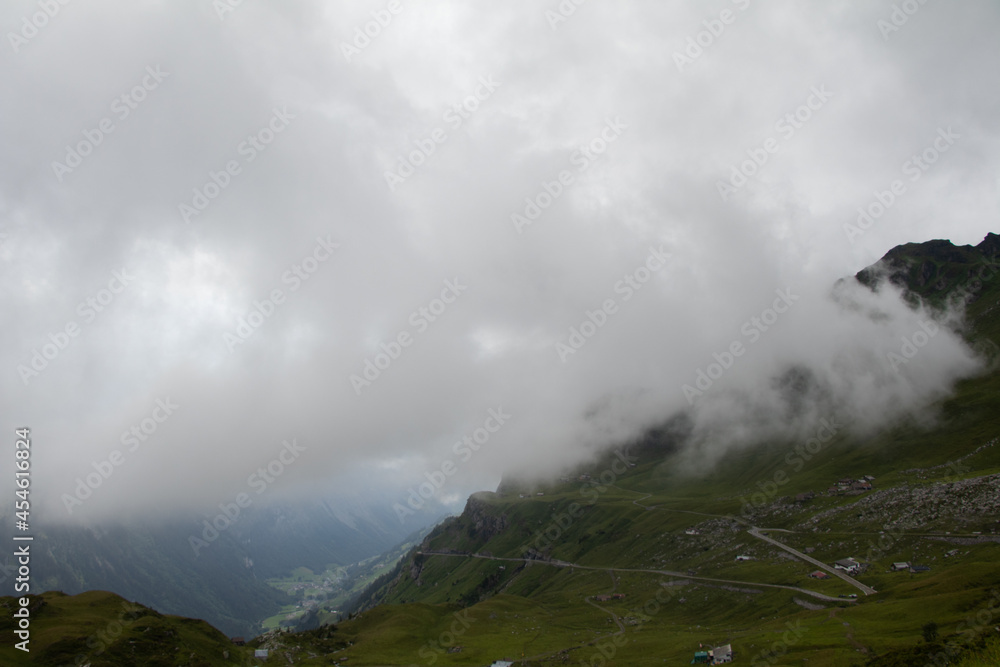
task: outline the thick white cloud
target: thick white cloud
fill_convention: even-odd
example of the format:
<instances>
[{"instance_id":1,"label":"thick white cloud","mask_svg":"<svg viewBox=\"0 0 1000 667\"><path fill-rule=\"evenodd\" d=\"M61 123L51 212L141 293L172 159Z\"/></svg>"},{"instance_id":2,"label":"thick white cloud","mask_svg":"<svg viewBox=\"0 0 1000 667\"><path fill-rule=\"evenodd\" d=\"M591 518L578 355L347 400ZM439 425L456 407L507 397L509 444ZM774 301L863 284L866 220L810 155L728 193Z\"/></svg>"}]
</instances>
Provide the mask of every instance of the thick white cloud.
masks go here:
<instances>
[{"instance_id":1,"label":"thick white cloud","mask_svg":"<svg viewBox=\"0 0 1000 667\"><path fill-rule=\"evenodd\" d=\"M976 367L956 338L942 331L897 373L886 360L925 315L906 310L891 293L849 296L866 304L851 315L830 300L832 285L900 243L938 238L977 244L997 220L999 11L993 3L925 4L885 39L877 21L890 18L892 3L582 4L563 22L551 18L559 3L400 3L394 15L379 1L338 8L307 2L245 2L220 17L212 3L65 4L31 37L5 43L0 166L0 301L7 318L0 334L0 424L33 426L36 497L55 519L68 516L59 498L118 448L123 462L74 515L94 517L123 506L142 512L226 502L293 437L308 448L267 491L275 497L300 490L349 489L392 500L451 460L456 465L442 498L494 485L503 471L545 474L690 406L682 389L737 339L747 350L694 407L700 453L761 436L804 432L821 411L815 403L780 430L747 415L781 415L776 373L808 368L821 395L862 431L945 392L953 378ZM610 298L617 309L582 348L561 360L556 346ZM350 379L403 331L413 340L358 396ZM883 215L855 239L843 230L896 179L906 186ZM753 343L741 328L789 288L800 299ZM17 368L73 323L80 328L40 374L24 382ZM223 337L276 289L284 299L241 345ZM153 416L157 398L180 405L134 452L119 436ZM512 416L478 451L454 446L501 407ZM955 138L915 181L903 165L950 129ZM623 280L646 263L653 247L671 255L627 301ZM768 160L723 201L717 184L763 149ZM16 36L40 9L29 1L4 6L3 29ZM70 173L52 166L88 136L97 144ZM401 158L423 163L390 189L385 175ZM346 59L343 46L367 27L376 36ZM201 205L193 190L216 196L187 222L180 205ZM708 45L691 62L677 66L690 38ZM512 214L534 214L525 199L547 206L529 225L513 223ZM451 303L437 311L443 289Z\"/></svg>"}]
</instances>

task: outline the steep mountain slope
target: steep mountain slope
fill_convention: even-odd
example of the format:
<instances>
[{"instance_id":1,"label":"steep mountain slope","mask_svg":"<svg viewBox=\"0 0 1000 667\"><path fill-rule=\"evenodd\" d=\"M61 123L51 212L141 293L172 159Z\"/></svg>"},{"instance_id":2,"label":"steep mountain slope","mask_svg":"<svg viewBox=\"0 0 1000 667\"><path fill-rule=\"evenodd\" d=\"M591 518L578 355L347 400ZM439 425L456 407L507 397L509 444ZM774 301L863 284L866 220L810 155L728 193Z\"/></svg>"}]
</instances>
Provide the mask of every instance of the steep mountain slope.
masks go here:
<instances>
[{"instance_id":1,"label":"steep mountain slope","mask_svg":"<svg viewBox=\"0 0 1000 667\"><path fill-rule=\"evenodd\" d=\"M32 559L34 590L57 590L72 594L93 589L108 590L168 613L203 618L228 634L251 636L260 631L258 623L292 601L287 595L266 584L265 579L286 575L299 566L322 572L329 564L346 565L380 554L401 542L416 525L402 526L390 509L341 508L342 513L351 510L351 526L320 504L306 506L274 506L249 509L214 539L197 520L165 522L152 525L106 524L90 528L59 526L42 527L36 531L36 556ZM13 595L13 577L7 577L0 592ZM192 537L209 540L192 545Z\"/></svg>"},{"instance_id":2,"label":"steep mountain slope","mask_svg":"<svg viewBox=\"0 0 1000 667\"><path fill-rule=\"evenodd\" d=\"M618 448L588 467L568 472L547 487L530 489L508 479L496 491L473 494L461 515L444 521L392 570L359 596L349 619L301 633L267 633L252 642L273 652L270 661L306 665L483 665L502 658L534 665L687 665L699 649L731 645L737 665L937 665L994 649L986 644L1000 620L1000 395L1000 373L995 362L980 375L958 383L953 396L926 409L937 417L931 429L903 423L866 438L851 437L835 415L819 419L807 442L767 442L730 453L711 470L679 473L688 422L679 414L631 446ZM967 303L967 337L988 355L1000 327L1000 280L995 259L998 236L991 234L980 246L959 248L938 241L894 248L879 265L860 272L857 279L877 289L881 279L904 285L912 297L943 308L954 294ZM221 646L208 642L192 654L213 665ZM52 641L82 641L82 628ZM66 617L75 624L79 610Z\"/></svg>"},{"instance_id":3,"label":"steep mountain slope","mask_svg":"<svg viewBox=\"0 0 1000 667\"><path fill-rule=\"evenodd\" d=\"M1000 285L995 279L1000 269L1000 235L989 233L978 246L956 246L945 240L933 240L921 244L911 243L893 248L880 261L858 273L856 280L875 289L883 279L905 289L914 298L940 308L947 306L949 301L962 302L966 307L966 320L981 342L1000 340L1000 320L996 313L1000 296Z\"/></svg>"},{"instance_id":4,"label":"steep mountain slope","mask_svg":"<svg viewBox=\"0 0 1000 667\"><path fill-rule=\"evenodd\" d=\"M983 621L968 625L964 617L987 609L1000 580L995 564L1000 552L1000 376L994 366L982 376L960 382L953 397L929 408L941 415L937 426L926 431L904 423L864 441L843 436L835 419L816 425L816 443L769 442L729 455L716 468L696 476L677 474L671 463L684 432L684 417L586 471L576 470L539 494L508 481L495 493L474 494L462 515L440 525L392 576L364 594L357 603L363 614L340 625L338 632L356 642L343 655L372 664L476 664L501 657L534 656L533 665L600 658L610 664L662 664L663 658L687 661L700 644L732 644L738 655L772 664L795 664L807 657L810 665L892 664L894 650L921 657L978 643L987 635ZM991 234L978 246L959 247L940 241L896 247L877 265L859 273L858 280L876 289L883 278L907 288L911 298L943 309L953 297L967 303L968 338L988 355L1000 330L1000 282L996 259L999 237ZM813 578L809 574L830 565L853 555L862 571L852 581ZM874 477L873 485L837 491L837 480ZM413 631L387 644L384 636L397 622ZM921 640L921 628L931 622L941 628L939 639ZM918 565L917 572L892 572L894 562ZM792 532L748 532L750 525Z\"/></svg>"}]
</instances>

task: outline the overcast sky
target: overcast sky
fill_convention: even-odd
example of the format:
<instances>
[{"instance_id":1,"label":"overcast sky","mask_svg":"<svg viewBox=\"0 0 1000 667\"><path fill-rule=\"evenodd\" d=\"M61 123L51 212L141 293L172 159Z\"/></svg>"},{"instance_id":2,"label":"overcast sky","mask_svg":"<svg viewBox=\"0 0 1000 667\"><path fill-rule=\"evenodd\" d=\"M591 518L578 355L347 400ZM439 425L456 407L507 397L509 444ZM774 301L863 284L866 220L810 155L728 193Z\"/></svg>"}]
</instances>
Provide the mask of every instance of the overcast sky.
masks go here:
<instances>
[{"instance_id":1,"label":"overcast sky","mask_svg":"<svg viewBox=\"0 0 1000 667\"><path fill-rule=\"evenodd\" d=\"M39 3L19 0L3 3L0 117L0 308L0 422L9 441L16 426L32 427L33 498L52 520L96 519L109 512L212 508L253 487L249 475L284 455L280 476L264 483L268 498L351 491L403 502L410 488L443 470L439 499L460 504L471 490L494 489L502 474L549 475L684 409L698 424L693 446L703 462L762 435L805 436L832 413L859 432L908 414L977 368L971 353L944 328L932 336L890 291L874 296L831 287L902 243L942 238L969 245L998 230L1000 6L991 1L904 3L910 14L888 2L504 2L323 2L236 0ZM818 387L792 413L784 409L775 377L792 366L809 369ZM79 506L66 501L88 474L112 471ZM892 361L917 334L916 354ZM858 227L859 206L875 215Z\"/></svg>"}]
</instances>

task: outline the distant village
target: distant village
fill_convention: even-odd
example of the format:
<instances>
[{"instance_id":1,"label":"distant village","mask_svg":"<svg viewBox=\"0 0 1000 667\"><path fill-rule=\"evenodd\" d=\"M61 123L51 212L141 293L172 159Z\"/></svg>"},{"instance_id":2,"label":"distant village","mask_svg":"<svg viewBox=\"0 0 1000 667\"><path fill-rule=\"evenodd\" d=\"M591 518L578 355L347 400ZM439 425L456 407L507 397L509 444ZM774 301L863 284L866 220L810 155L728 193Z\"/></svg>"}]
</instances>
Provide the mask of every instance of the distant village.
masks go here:
<instances>
[{"instance_id":1,"label":"distant village","mask_svg":"<svg viewBox=\"0 0 1000 667\"><path fill-rule=\"evenodd\" d=\"M871 491L873 487L872 483L876 478L870 475L866 475L859 479L845 478L839 480L827 489L827 494L831 496L836 495L857 495L866 491Z\"/></svg>"},{"instance_id":2,"label":"distant village","mask_svg":"<svg viewBox=\"0 0 1000 667\"><path fill-rule=\"evenodd\" d=\"M846 478L838 480L826 490L827 496L834 496L841 495L845 496L858 495L873 489L873 482L875 477L868 475L858 479ZM795 502L799 503L803 503L813 499L817 494L812 491L800 493L795 496Z\"/></svg>"}]
</instances>

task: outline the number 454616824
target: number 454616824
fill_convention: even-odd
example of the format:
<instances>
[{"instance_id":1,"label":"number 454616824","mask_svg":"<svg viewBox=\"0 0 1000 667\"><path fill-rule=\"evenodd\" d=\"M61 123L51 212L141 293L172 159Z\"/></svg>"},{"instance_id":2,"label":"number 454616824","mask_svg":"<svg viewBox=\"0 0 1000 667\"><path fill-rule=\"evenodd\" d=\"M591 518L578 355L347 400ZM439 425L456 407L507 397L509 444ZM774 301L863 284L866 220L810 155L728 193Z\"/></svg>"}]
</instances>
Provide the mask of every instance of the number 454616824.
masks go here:
<instances>
[{"instance_id":1,"label":"number 454616824","mask_svg":"<svg viewBox=\"0 0 1000 667\"><path fill-rule=\"evenodd\" d=\"M15 449L16 467L15 478L17 489L15 493L18 499L16 503L16 515L19 526L23 525L26 531L29 513L29 505L28 498L30 483L30 429L26 428L15 429L17 438Z\"/></svg>"}]
</instances>

